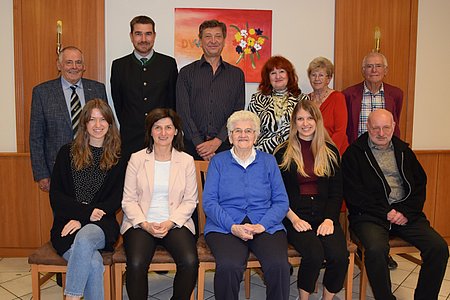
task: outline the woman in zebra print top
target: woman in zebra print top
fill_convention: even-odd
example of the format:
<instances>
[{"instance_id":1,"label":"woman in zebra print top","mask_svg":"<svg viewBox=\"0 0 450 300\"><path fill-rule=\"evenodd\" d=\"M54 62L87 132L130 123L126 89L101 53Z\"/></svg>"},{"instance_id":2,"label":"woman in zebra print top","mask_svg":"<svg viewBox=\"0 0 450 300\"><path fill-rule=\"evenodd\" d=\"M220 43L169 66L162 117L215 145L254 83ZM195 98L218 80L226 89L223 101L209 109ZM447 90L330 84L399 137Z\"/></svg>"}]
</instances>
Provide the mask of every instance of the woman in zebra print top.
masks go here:
<instances>
[{"instance_id":1,"label":"woman in zebra print top","mask_svg":"<svg viewBox=\"0 0 450 300\"><path fill-rule=\"evenodd\" d=\"M299 100L309 99L302 93L298 86L298 77L294 67L290 61L281 56L273 56L264 65L261 72L261 81L258 88L258 92L252 95L248 110L257 114L261 121L261 133L256 143L256 149L272 154L274 150L278 145L287 140L289 134L290 118L291 114Z\"/></svg>"}]
</instances>

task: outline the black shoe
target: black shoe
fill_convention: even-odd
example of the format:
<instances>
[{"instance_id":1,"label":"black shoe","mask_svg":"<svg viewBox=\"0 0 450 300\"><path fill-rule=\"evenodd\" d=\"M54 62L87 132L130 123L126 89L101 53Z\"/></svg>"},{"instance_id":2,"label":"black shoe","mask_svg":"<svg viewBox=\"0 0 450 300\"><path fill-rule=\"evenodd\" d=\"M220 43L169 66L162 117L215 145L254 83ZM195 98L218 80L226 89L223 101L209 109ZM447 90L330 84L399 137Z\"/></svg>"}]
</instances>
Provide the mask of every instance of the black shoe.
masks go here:
<instances>
[{"instance_id":1,"label":"black shoe","mask_svg":"<svg viewBox=\"0 0 450 300\"><path fill-rule=\"evenodd\" d=\"M156 271L154 272L160 275L164 275L168 274L168 271Z\"/></svg>"},{"instance_id":2,"label":"black shoe","mask_svg":"<svg viewBox=\"0 0 450 300\"><path fill-rule=\"evenodd\" d=\"M60 273L56 273L56 282L58 286L62 287L62 274Z\"/></svg>"},{"instance_id":3,"label":"black shoe","mask_svg":"<svg viewBox=\"0 0 450 300\"><path fill-rule=\"evenodd\" d=\"M388 266L389 270L394 270L398 267L398 263L392 258L393 257L389 255L388 260Z\"/></svg>"}]
</instances>

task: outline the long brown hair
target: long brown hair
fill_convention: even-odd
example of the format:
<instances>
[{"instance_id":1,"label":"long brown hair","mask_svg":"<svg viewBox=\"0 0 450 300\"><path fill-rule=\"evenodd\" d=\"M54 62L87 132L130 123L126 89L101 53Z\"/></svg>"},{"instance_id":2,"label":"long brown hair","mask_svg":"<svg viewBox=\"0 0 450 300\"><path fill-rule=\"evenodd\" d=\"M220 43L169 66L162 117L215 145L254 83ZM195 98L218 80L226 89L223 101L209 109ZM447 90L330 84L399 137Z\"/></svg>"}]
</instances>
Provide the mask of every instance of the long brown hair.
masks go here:
<instances>
[{"instance_id":1,"label":"long brown hair","mask_svg":"<svg viewBox=\"0 0 450 300\"><path fill-rule=\"evenodd\" d=\"M92 153L89 144L90 137L86 127L91 117L92 109L98 109L110 126L103 142L103 153L100 162L100 168L104 171L111 169L118 161L120 157L120 152L121 144L119 132L114 119L113 113L107 102L100 99L92 99L86 103L80 114L79 125L77 135L71 147L71 154L74 167L76 170L80 170L89 166L92 162Z\"/></svg>"},{"instance_id":2,"label":"long brown hair","mask_svg":"<svg viewBox=\"0 0 450 300\"><path fill-rule=\"evenodd\" d=\"M285 145L287 145L280 168L284 170L288 170L293 162L297 165L298 173L305 177L308 177L304 169L304 165L296 122L297 113L302 109L308 112L316 122L316 129L312 140L311 147L314 158L314 174L321 177L324 176L330 176L334 174L335 168L339 163L339 158L337 154L326 145L326 143L334 144L324 127L322 115L318 107L312 101L306 100L301 100L295 107L291 117L289 137L287 141L277 147L275 152Z\"/></svg>"}]
</instances>

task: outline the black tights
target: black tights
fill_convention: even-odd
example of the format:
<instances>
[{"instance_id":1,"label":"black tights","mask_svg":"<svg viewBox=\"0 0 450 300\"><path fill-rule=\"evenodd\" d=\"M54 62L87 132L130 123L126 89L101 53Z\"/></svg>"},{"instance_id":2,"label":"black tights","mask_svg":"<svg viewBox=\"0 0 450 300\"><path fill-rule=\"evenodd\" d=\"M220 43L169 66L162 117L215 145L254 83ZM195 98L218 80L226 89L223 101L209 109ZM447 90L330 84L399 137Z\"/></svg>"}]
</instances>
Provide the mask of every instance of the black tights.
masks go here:
<instances>
[{"instance_id":1,"label":"black tights","mask_svg":"<svg viewBox=\"0 0 450 300\"><path fill-rule=\"evenodd\" d=\"M174 279L172 300L188 300L195 286L197 278L199 264L195 239L192 233L185 227L172 229L163 239L156 238L141 228L131 228L127 230L123 236L126 255L127 256L126 275L126 285L128 296L130 300L142 300L147 299L148 293L148 284L147 273L157 245L163 245L172 256L177 266L177 271Z\"/></svg>"}]
</instances>

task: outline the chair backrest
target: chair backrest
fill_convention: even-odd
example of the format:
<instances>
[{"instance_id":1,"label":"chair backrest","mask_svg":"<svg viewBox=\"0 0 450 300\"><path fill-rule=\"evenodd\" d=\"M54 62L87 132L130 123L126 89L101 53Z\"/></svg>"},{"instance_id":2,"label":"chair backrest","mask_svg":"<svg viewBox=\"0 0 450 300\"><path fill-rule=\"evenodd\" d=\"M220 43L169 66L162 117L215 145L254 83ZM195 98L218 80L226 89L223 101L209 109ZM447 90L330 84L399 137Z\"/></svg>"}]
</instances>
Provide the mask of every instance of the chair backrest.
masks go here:
<instances>
[{"instance_id":1,"label":"chair backrest","mask_svg":"<svg viewBox=\"0 0 450 300\"><path fill-rule=\"evenodd\" d=\"M203 190L204 185L206 178L209 163L208 161L204 161L196 160L195 163L196 171L196 175L198 191L198 201L199 201L197 206L198 216L198 220L199 234L203 234L206 221L206 217L204 213L202 204Z\"/></svg>"}]
</instances>

